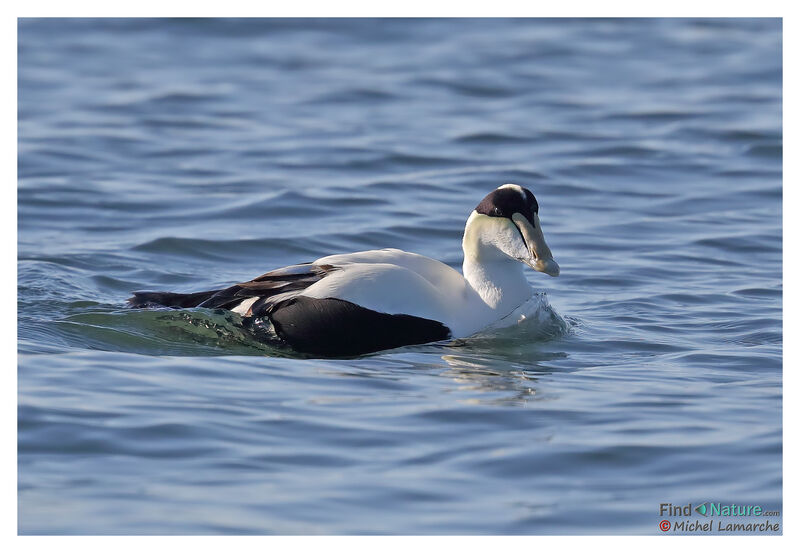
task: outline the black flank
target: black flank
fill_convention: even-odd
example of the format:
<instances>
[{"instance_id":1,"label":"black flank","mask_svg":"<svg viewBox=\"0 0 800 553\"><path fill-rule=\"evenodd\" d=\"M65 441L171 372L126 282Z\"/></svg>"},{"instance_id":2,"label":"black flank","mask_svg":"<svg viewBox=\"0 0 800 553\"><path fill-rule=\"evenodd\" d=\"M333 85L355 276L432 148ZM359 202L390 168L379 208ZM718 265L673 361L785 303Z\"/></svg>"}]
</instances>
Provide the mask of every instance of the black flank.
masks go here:
<instances>
[{"instance_id":1,"label":"black flank","mask_svg":"<svg viewBox=\"0 0 800 553\"><path fill-rule=\"evenodd\" d=\"M395 315L377 312L340 299L318 299L302 296L296 297L276 304L269 315L278 336L298 352L329 356L351 356L404 346L448 339L451 335L450 329L438 321L402 314Z\"/></svg>"}]
</instances>

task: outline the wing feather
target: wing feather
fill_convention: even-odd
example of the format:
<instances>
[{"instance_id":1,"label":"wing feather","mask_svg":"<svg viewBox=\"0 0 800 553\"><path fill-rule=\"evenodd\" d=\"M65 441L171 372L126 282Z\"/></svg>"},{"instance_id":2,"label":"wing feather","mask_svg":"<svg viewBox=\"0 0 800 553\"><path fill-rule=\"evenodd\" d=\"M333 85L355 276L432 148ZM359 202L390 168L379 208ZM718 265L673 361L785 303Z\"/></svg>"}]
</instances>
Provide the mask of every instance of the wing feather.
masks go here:
<instances>
[{"instance_id":1,"label":"wing feather","mask_svg":"<svg viewBox=\"0 0 800 553\"><path fill-rule=\"evenodd\" d=\"M280 295L280 301L296 295L337 269L337 267L329 264L317 265L309 263L285 267L268 272L249 281L236 284L218 292L199 305L199 307L211 308L234 309L250 298L258 298L247 310L247 316L265 314L276 298Z\"/></svg>"}]
</instances>

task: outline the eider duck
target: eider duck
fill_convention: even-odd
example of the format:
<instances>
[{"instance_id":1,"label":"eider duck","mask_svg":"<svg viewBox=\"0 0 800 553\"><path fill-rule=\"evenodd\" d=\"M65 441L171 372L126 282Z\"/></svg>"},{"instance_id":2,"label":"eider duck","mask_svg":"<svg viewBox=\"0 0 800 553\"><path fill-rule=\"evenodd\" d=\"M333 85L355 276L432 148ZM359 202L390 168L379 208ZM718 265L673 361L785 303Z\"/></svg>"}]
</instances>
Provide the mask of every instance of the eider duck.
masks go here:
<instances>
[{"instance_id":1,"label":"eider duck","mask_svg":"<svg viewBox=\"0 0 800 553\"><path fill-rule=\"evenodd\" d=\"M268 272L252 280L223 289L192 293L136 292L128 301L131 307L205 308L230 310L242 316L245 323L268 320L278 338L297 352L322 356L350 356L403 346L469 336L507 316L529 299L534 293L523 272L523 263L537 271L556 277L561 272L544 239L538 214L539 208L535 195L517 184L505 184L488 194L471 213L466 224L462 244L464 256L463 275L442 262L420 255L395 249L383 249L327 256L310 263L289 266Z\"/></svg>"}]
</instances>

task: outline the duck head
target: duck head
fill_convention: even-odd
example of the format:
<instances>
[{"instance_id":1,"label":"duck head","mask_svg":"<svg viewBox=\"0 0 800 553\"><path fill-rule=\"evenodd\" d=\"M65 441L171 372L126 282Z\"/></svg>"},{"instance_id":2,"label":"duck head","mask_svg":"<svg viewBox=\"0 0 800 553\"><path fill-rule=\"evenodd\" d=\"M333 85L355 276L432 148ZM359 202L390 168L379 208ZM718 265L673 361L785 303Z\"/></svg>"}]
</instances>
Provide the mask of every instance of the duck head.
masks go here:
<instances>
[{"instance_id":1,"label":"duck head","mask_svg":"<svg viewBox=\"0 0 800 553\"><path fill-rule=\"evenodd\" d=\"M538 215L539 207L534 195L527 189L515 184L504 184L487 195L478 205L468 219L464 235L463 246L465 258L470 258L479 263L488 263L499 258L510 258L526 264L535 270L554 277L559 275L560 269L544 239Z\"/></svg>"}]
</instances>

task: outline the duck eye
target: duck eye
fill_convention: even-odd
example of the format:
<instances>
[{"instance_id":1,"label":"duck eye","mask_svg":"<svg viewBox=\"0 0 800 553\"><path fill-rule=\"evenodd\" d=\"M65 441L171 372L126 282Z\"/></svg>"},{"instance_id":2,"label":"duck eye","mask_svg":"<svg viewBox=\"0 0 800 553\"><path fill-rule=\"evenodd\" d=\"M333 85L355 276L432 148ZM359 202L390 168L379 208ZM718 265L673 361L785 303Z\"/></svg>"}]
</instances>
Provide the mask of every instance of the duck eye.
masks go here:
<instances>
[{"instance_id":1,"label":"duck eye","mask_svg":"<svg viewBox=\"0 0 800 553\"><path fill-rule=\"evenodd\" d=\"M500 208L499 207L495 207L494 210L495 215L500 216L502 216L502 212Z\"/></svg>"}]
</instances>

